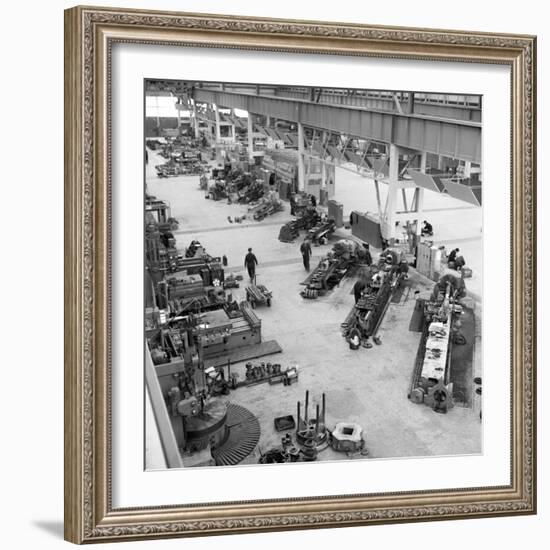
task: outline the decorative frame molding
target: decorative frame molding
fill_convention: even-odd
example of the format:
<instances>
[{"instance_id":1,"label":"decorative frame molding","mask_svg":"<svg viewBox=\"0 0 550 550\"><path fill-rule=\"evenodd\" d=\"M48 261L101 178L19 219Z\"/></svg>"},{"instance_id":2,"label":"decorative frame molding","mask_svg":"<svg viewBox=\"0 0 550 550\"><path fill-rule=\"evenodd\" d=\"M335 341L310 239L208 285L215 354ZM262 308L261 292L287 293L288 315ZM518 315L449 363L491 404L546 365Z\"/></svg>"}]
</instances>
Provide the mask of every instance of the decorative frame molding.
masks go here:
<instances>
[{"instance_id":1,"label":"decorative frame molding","mask_svg":"<svg viewBox=\"0 0 550 550\"><path fill-rule=\"evenodd\" d=\"M65 538L75 543L267 531L536 513L536 135L536 37L528 36L269 19L102 8L78 7L65 11L65 515ZM112 509L110 495L110 316L110 51L114 42L129 42L367 56L505 64L512 70L512 392L512 453L510 486L407 493L292 499L139 509Z\"/></svg>"}]
</instances>

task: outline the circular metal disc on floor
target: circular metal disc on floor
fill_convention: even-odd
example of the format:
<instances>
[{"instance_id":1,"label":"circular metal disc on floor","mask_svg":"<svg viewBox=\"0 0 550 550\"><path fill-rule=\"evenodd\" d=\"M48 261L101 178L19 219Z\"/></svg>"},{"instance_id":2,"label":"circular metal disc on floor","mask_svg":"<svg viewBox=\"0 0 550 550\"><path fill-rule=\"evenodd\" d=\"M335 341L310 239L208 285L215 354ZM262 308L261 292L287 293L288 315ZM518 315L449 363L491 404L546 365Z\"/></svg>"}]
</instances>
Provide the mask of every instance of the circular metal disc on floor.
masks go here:
<instances>
[{"instance_id":1,"label":"circular metal disc on floor","mask_svg":"<svg viewBox=\"0 0 550 550\"><path fill-rule=\"evenodd\" d=\"M227 425L229 433L224 443L218 447L212 450L212 455L217 466L228 465L235 465L239 463L251 453L259 442L260 434L260 427L258 419L247 409L239 405L229 403L227 410Z\"/></svg>"}]
</instances>

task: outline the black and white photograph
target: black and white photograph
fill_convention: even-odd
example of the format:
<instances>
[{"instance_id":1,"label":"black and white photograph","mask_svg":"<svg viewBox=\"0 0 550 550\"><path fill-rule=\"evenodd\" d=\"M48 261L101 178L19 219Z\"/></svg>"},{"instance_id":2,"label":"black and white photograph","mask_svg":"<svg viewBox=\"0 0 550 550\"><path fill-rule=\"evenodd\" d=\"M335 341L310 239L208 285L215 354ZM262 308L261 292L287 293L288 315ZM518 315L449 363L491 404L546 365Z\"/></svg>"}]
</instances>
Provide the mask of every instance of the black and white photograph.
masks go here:
<instances>
[{"instance_id":1,"label":"black and white photograph","mask_svg":"<svg viewBox=\"0 0 550 550\"><path fill-rule=\"evenodd\" d=\"M148 79L144 83L144 143L145 371L146 387L145 466L146 470L327 461L398 459L482 454L483 450L482 359L483 222L482 217L482 96L418 90L352 89L255 83Z\"/></svg>"}]
</instances>

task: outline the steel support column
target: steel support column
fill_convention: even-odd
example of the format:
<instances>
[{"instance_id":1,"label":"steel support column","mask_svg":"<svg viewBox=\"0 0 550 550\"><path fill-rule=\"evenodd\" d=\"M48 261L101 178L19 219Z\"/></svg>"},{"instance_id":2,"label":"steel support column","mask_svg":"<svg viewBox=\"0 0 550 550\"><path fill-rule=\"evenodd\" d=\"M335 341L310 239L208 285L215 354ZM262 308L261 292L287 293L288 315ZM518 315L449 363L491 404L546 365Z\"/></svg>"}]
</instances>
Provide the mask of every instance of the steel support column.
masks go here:
<instances>
[{"instance_id":1,"label":"steel support column","mask_svg":"<svg viewBox=\"0 0 550 550\"><path fill-rule=\"evenodd\" d=\"M161 129L159 111L158 96L155 97L156 109L156 119L158 134L160 137L161 133Z\"/></svg>"},{"instance_id":2,"label":"steel support column","mask_svg":"<svg viewBox=\"0 0 550 550\"><path fill-rule=\"evenodd\" d=\"M326 157L325 146L327 138L327 133L323 131L321 137L321 151L320 155L321 165L321 190L327 190L327 174L325 158Z\"/></svg>"},{"instance_id":3,"label":"steel support column","mask_svg":"<svg viewBox=\"0 0 550 550\"><path fill-rule=\"evenodd\" d=\"M219 112L217 104L213 104L213 107L215 115L215 131L216 141L217 143L221 142L220 118Z\"/></svg>"},{"instance_id":4,"label":"steel support column","mask_svg":"<svg viewBox=\"0 0 550 550\"><path fill-rule=\"evenodd\" d=\"M408 102L407 109L408 114L413 114L414 112L414 92L409 92L408 98Z\"/></svg>"},{"instance_id":5,"label":"steel support column","mask_svg":"<svg viewBox=\"0 0 550 550\"><path fill-rule=\"evenodd\" d=\"M305 191L305 177L304 154L304 138L303 125L300 123L297 124L298 128L298 191Z\"/></svg>"},{"instance_id":6,"label":"steel support column","mask_svg":"<svg viewBox=\"0 0 550 550\"><path fill-rule=\"evenodd\" d=\"M247 117L247 125L248 155L250 161L253 162L254 160L254 156L253 127L253 123L252 119L253 117L252 113L248 112Z\"/></svg>"},{"instance_id":7,"label":"steel support column","mask_svg":"<svg viewBox=\"0 0 550 550\"><path fill-rule=\"evenodd\" d=\"M395 144L391 143L389 149L389 162L388 189L383 222L381 228L383 238L391 242L395 237L395 215L397 208L397 195L400 188L399 183L399 148Z\"/></svg>"},{"instance_id":8,"label":"steel support column","mask_svg":"<svg viewBox=\"0 0 550 550\"><path fill-rule=\"evenodd\" d=\"M415 205L417 214L416 233L417 236L420 236L421 232L421 224L422 222L421 217L423 216L424 200L424 195L425 189L421 187L418 187L415 192L416 192L416 198ZM420 172L425 173L426 172L427 158L427 153L421 153L420 168Z\"/></svg>"}]
</instances>

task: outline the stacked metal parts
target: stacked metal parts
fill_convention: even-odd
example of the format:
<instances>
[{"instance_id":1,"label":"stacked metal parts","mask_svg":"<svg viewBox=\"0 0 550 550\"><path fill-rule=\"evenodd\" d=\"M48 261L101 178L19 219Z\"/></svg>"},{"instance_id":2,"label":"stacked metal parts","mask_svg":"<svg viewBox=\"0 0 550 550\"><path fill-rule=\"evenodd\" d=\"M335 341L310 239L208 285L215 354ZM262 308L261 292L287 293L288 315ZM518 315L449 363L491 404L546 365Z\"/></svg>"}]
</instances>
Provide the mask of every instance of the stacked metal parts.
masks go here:
<instances>
[{"instance_id":1,"label":"stacked metal parts","mask_svg":"<svg viewBox=\"0 0 550 550\"><path fill-rule=\"evenodd\" d=\"M328 446L328 437L329 433L325 424L326 402L326 398L324 392L322 395L321 406L318 402L315 406L315 417L309 417L309 390L306 390L304 409L304 417L301 416L301 404L298 400L297 407L297 416L296 439L297 443L300 447L301 453L304 461L311 461L316 460L319 452Z\"/></svg>"},{"instance_id":2,"label":"stacked metal parts","mask_svg":"<svg viewBox=\"0 0 550 550\"><path fill-rule=\"evenodd\" d=\"M305 393L304 415L302 418L302 409L300 401L297 402L297 418L296 423L291 415L274 419L277 431L295 427L294 439L289 431L282 437L280 446L271 448L260 455L259 463L263 464L276 463L307 462L316 460L320 451L328 448L330 433L326 426L325 418L326 412L326 398L323 392L321 402L315 405L315 417L309 417L309 389Z\"/></svg>"}]
</instances>

